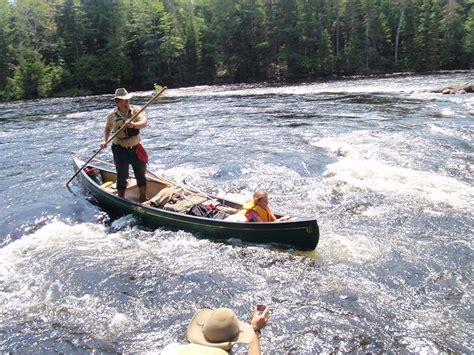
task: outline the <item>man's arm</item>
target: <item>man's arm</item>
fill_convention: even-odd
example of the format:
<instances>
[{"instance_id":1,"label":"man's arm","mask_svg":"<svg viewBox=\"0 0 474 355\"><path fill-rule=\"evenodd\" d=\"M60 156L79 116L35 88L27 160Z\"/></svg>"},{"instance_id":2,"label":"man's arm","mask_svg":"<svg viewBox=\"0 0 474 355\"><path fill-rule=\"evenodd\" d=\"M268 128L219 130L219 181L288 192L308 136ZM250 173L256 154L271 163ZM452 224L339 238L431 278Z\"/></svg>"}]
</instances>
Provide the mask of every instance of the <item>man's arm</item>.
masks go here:
<instances>
[{"instance_id":1,"label":"man's arm","mask_svg":"<svg viewBox=\"0 0 474 355\"><path fill-rule=\"evenodd\" d=\"M109 138L111 131L111 130L106 127L104 130L104 134L102 144L101 142L100 146L102 149L106 147L107 146L107 142Z\"/></svg>"},{"instance_id":2,"label":"man's arm","mask_svg":"<svg viewBox=\"0 0 474 355\"><path fill-rule=\"evenodd\" d=\"M254 329L255 333L253 338L249 346L248 355L261 355L260 340L260 336L261 330L267 325L269 314L269 309L270 308L266 307L262 314L259 314L256 307L255 307L251 324Z\"/></svg>"},{"instance_id":3,"label":"man's arm","mask_svg":"<svg viewBox=\"0 0 474 355\"><path fill-rule=\"evenodd\" d=\"M129 123L127 127L129 128L142 129L146 127L147 125L147 120L145 119L144 119L137 121L135 120Z\"/></svg>"},{"instance_id":4,"label":"man's arm","mask_svg":"<svg viewBox=\"0 0 474 355\"><path fill-rule=\"evenodd\" d=\"M146 127L147 125L147 121L146 116L144 112L141 112L133 121L128 124L128 128L142 129ZM134 106L134 110L137 109L138 111L139 107L135 106Z\"/></svg>"},{"instance_id":5,"label":"man's arm","mask_svg":"<svg viewBox=\"0 0 474 355\"><path fill-rule=\"evenodd\" d=\"M259 337L255 334L250 344L248 352L248 355L260 355L261 353L260 342Z\"/></svg>"}]
</instances>

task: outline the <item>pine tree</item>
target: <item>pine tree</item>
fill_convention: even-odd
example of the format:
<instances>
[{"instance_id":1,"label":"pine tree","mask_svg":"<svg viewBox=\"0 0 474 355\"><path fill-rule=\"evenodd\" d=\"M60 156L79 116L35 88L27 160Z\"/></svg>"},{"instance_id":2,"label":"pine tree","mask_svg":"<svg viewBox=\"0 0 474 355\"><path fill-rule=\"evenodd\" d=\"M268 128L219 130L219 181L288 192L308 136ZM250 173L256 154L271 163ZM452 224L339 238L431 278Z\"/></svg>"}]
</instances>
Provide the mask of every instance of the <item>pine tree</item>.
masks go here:
<instances>
[{"instance_id":1,"label":"pine tree","mask_svg":"<svg viewBox=\"0 0 474 355\"><path fill-rule=\"evenodd\" d=\"M132 10L128 12L128 51L132 67L132 76L131 81L135 87L141 87L148 88L155 83L163 84L162 66L163 60L163 54L160 50L160 46L164 40L164 31L165 11L162 1L148 0L135 1L131 4Z\"/></svg>"},{"instance_id":2,"label":"pine tree","mask_svg":"<svg viewBox=\"0 0 474 355\"><path fill-rule=\"evenodd\" d=\"M463 50L465 61L467 66L472 69L474 66L474 0L467 0L467 10L468 8L466 20L463 27L465 34L463 44Z\"/></svg>"},{"instance_id":3,"label":"pine tree","mask_svg":"<svg viewBox=\"0 0 474 355\"><path fill-rule=\"evenodd\" d=\"M420 3L421 0L415 0L411 1L407 1L404 11L403 21L401 22L400 37L400 70L414 71L418 64L418 52L419 48L417 45L417 41L416 37L418 26L418 18Z\"/></svg>"},{"instance_id":4,"label":"pine tree","mask_svg":"<svg viewBox=\"0 0 474 355\"><path fill-rule=\"evenodd\" d=\"M9 19L8 21L10 11L9 0L0 0L0 98L3 97L1 93L4 89L6 85L9 74L9 63L10 59L9 54L9 43L8 39L9 33Z\"/></svg>"},{"instance_id":5,"label":"pine tree","mask_svg":"<svg viewBox=\"0 0 474 355\"><path fill-rule=\"evenodd\" d=\"M77 0L65 0L64 4L60 8L56 17L58 36L60 37L62 45L61 48L61 54L62 58L68 67L72 68L75 62L79 59L82 54L81 41L79 36L80 24L78 23L79 19L78 11L79 12Z\"/></svg>"},{"instance_id":6,"label":"pine tree","mask_svg":"<svg viewBox=\"0 0 474 355\"><path fill-rule=\"evenodd\" d=\"M128 52L126 25L126 15L129 10L126 0L80 0L79 19L81 26L79 30L80 41L83 45L84 54L75 62L74 80L80 87L90 89L94 92L100 93L113 91L118 86L123 86L131 79L131 64Z\"/></svg>"},{"instance_id":7,"label":"pine tree","mask_svg":"<svg viewBox=\"0 0 474 355\"><path fill-rule=\"evenodd\" d=\"M344 67L344 71L348 74L354 74L364 72L367 67L367 44L368 38L367 26L364 24L363 7L361 0L349 0L345 3L344 12L344 32L345 39L344 56L345 60Z\"/></svg>"},{"instance_id":8,"label":"pine tree","mask_svg":"<svg viewBox=\"0 0 474 355\"><path fill-rule=\"evenodd\" d=\"M415 69L418 71L427 71L439 69L439 40L440 36L439 32L440 20L440 9L438 0L421 0L421 6L418 21L418 25L415 37L416 53L417 51Z\"/></svg>"},{"instance_id":9,"label":"pine tree","mask_svg":"<svg viewBox=\"0 0 474 355\"><path fill-rule=\"evenodd\" d=\"M441 49L441 60L443 69L453 69L461 67L466 64L462 51L462 44L464 37L464 33L462 25L464 22L464 18L462 12L462 8L457 0L448 0L443 9L442 29L443 29Z\"/></svg>"},{"instance_id":10,"label":"pine tree","mask_svg":"<svg viewBox=\"0 0 474 355\"><path fill-rule=\"evenodd\" d=\"M196 17L199 21L200 25L199 27L200 37L200 61L199 76L201 83L210 84L215 82L215 76L217 71L218 61L217 37L214 25L215 24L214 17L215 15L208 1L209 0L200 0L196 5Z\"/></svg>"},{"instance_id":11,"label":"pine tree","mask_svg":"<svg viewBox=\"0 0 474 355\"><path fill-rule=\"evenodd\" d=\"M308 77L317 77L322 75L326 75L332 72L333 58L330 39L326 24L328 20L327 8L323 0L316 0L312 1L306 0L300 0L298 4L298 21L297 28L300 45L299 51L301 58L303 69Z\"/></svg>"}]
</instances>

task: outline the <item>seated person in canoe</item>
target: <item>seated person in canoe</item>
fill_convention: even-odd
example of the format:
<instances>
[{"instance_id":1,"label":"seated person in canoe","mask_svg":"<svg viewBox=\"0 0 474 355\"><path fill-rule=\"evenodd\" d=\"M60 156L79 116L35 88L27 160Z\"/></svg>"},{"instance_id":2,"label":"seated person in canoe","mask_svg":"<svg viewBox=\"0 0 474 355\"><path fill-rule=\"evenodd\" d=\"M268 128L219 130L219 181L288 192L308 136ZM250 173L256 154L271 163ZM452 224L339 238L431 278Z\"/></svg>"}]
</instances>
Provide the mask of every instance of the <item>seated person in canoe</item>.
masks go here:
<instances>
[{"instance_id":1,"label":"seated person in canoe","mask_svg":"<svg viewBox=\"0 0 474 355\"><path fill-rule=\"evenodd\" d=\"M286 220L290 218L290 216L284 216L280 218L276 218L269 206L268 192L261 190L257 190L253 195L252 201L248 202L243 205L243 209L246 210L245 215L247 222L269 222L282 221Z\"/></svg>"}]
</instances>

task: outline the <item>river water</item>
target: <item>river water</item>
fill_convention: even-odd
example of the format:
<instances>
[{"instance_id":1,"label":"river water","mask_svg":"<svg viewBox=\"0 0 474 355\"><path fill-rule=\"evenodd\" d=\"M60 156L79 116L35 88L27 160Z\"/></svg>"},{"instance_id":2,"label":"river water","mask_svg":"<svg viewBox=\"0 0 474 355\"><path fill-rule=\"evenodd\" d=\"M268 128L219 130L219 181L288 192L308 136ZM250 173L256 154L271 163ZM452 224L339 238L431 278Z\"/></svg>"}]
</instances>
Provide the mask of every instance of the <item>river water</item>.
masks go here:
<instances>
[{"instance_id":1,"label":"river water","mask_svg":"<svg viewBox=\"0 0 474 355\"><path fill-rule=\"evenodd\" d=\"M218 243L196 238L192 233L164 229L150 230L138 225L130 215L114 221L88 198L76 181L72 182L73 195L63 185L72 175L72 157L90 158L100 142L107 111L112 107L111 96L50 99L0 104L1 193L0 230L0 350L20 353L159 352L168 342L185 341L186 326L197 308L230 306L241 319L249 321L253 304L266 303L271 309L270 324L261 334L264 353L401 352L419 353L472 352L474 330L472 297L474 173L473 152L474 95L441 95L427 91L445 85L474 81L473 72L420 76L403 76L372 79L362 78L284 86L264 85L238 85L170 90L146 111L150 126L143 130L144 145L150 156L150 168L178 182L185 180L197 188L243 202L258 188L269 190L273 210L294 215L317 217L321 235L315 252L298 252L236 242ZM137 93L133 103L144 104L149 98L150 92ZM111 160L109 149L98 156L102 160ZM235 346L235 353L245 353L246 346Z\"/></svg>"}]
</instances>

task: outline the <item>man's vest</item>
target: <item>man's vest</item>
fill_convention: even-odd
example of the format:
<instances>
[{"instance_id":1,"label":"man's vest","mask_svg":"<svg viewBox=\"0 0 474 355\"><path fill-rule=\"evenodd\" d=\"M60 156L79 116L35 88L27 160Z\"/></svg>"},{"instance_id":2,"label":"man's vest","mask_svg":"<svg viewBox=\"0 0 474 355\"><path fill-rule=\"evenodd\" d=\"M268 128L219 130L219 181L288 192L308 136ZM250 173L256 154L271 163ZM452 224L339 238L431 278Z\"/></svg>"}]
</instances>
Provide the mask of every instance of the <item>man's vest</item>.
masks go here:
<instances>
[{"instance_id":1,"label":"man's vest","mask_svg":"<svg viewBox=\"0 0 474 355\"><path fill-rule=\"evenodd\" d=\"M118 131L124 125L125 121L132 117L132 110L130 109L127 114L125 118L117 113L117 110L115 113L115 118L112 130L112 134ZM135 128L129 128L125 127L116 137L120 139L125 139L139 134L140 130Z\"/></svg>"}]
</instances>

